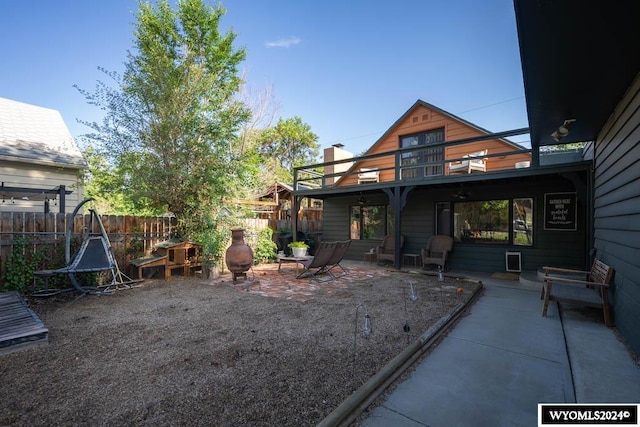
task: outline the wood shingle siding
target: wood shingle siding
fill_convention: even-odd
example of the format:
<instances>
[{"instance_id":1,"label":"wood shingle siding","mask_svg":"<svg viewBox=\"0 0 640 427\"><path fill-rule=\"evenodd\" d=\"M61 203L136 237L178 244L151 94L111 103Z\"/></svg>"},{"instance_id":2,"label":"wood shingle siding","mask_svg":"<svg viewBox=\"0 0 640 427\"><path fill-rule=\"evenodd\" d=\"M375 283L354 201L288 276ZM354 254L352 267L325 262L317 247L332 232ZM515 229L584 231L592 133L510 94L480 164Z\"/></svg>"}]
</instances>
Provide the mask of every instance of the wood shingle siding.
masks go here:
<instances>
[{"instance_id":1,"label":"wood shingle siding","mask_svg":"<svg viewBox=\"0 0 640 427\"><path fill-rule=\"evenodd\" d=\"M640 331L637 326L640 322L640 269L637 261L640 257L640 175L640 75L634 82L608 122L601 131L594 146L594 158L596 169L594 180L594 236L598 257L616 269L613 290L614 322L632 347L636 349L640 348Z\"/></svg>"},{"instance_id":2,"label":"wood shingle siding","mask_svg":"<svg viewBox=\"0 0 640 427\"><path fill-rule=\"evenodd\" d=\"M380 171L379 182L385 182L395 181L396 158L393 151L400 149L400 137L427 131L444 128L445 141L451 141L485 135L489 132L478 128L459 119L433 108L429 108L429 104L419 101L395 123L389 129L367 152L367 155L382 153L391 153L387 156L358 161L352 168L352 174L345 176L338 182L337 186L348 186L357 184L357 171L362 168L378 168ZM444 174L448 174L448 167L447 162L452 159L461 158L465 155L487 149L489 155L513 151L519 149L514 145L508 143L504 140L495 139L448 147L444 147ZM488 157L487 166L487 171L492 171L515 168L517 162L531 161L531 155L527 153ZM416 146L416 150L423 150L426 146Z\"/></svg>"}]
</instances>

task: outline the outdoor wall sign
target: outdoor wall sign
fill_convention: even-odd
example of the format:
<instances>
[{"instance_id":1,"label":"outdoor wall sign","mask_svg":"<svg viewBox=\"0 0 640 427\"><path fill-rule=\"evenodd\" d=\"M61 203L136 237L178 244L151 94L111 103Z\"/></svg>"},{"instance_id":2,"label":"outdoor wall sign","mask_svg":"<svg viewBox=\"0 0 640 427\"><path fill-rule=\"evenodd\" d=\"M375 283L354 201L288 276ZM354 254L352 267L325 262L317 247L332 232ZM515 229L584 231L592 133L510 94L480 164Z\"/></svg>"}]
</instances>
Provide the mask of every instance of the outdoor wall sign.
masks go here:
<instances>
[{"instance_id":1,"label":"outdoor wall sign","mask_svg":"<svg viewBox=\"0 0 640 427\"><path fill-rule=\"evenodd\" d=\"M577 231L577 200L575 191L572 193L546 193L544 196L544 229L546 230Z\"/></svg>"}]
</instances>

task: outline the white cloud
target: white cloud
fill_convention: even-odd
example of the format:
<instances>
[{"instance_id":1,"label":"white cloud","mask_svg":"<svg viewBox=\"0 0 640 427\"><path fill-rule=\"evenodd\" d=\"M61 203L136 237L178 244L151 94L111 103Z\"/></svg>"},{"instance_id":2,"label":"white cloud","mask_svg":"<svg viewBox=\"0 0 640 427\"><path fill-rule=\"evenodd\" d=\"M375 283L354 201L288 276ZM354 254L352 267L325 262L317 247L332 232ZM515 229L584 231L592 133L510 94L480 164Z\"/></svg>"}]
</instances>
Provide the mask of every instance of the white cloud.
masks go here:
<instances>
[{"instance_id":1,"label":"white cloud","mask_svg":"<svg viewBox=\"0 0 640 427\"><path fill-rule=\"evenodd\" d=\"M288 48L293 45L298 45L301 41L301 39L297 37L293 36L287 38L271 41L265 43L266 47L271 48L271 47Z\"/></svg>"}]
</instances>

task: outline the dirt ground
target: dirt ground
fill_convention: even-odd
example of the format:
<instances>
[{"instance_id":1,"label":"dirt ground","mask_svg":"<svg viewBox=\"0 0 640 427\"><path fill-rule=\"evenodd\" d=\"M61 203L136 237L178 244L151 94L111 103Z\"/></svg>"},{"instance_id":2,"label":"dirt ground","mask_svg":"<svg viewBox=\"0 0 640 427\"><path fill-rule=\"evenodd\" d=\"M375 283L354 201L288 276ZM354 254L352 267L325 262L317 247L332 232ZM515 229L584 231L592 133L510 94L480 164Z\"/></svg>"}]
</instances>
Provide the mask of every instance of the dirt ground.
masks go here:
<instances>
[{"instance_id":1,"label":"dirt ground","mask_svg":"<svg viewBox=\"0 0 640 427\"><path fill-rule=\"evenodd\" d=\"M325 284L308 279L295 280L294 264L283 264L280 273L274 264L254 268L255 280L233 284L228 275L211 281L196 277L144 281L141 286L106 296L88 296L75 300L70 296L29 302L49 330L49 344L0 357L0 425L23 426L75 425L108 426L140 425L251 426L309 426L319 422L399 352L460 303L471 297L478 284L450 277L441 283L432 276L393 271L362 263L349 267L349 274ZM365 313L371 317L372 332L367 338L360 331ZM419 299L409 299L411 281Z\"/></svg>"}]
</instances>

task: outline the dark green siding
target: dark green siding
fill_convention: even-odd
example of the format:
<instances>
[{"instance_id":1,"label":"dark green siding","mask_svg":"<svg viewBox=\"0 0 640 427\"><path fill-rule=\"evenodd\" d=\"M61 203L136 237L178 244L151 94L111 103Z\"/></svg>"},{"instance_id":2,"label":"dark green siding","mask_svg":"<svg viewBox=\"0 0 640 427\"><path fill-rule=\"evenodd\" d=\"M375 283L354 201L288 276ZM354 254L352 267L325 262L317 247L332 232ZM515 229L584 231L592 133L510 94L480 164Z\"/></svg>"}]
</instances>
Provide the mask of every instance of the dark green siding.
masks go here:
<instances>
[{"instance_id":1,"label":"dark green siding","mask_svg":"<svg viewBox=\"0 0 640 427\"><path fill-rule=\"evenodd\" d=\"M612 288L614 316L615 324L635 351L640 352L640 263L640 80L637 79L617 109L616 114L600 134L594 149L595 172L594 183L594 233L597 256L615 269L614 284Z\"/></svg>"},{"instance_id":2,"label":"dark green siding","mask_svg":"<svg viewBox=\"0 0 640 427\"><path fill-rule=\"evenodd\" d=\"M588 191L589 173L585 171L562 176L555 174L499 183L483 182L465 188L470 194L468 200L485 200L524 197L534 197L534 247L490 244L455 243L450 260L452 270L498 272L505 271L505 252L510 251L522 252L522 270L536 270L544 265L587 268L590 250L588 229L590 213ZM434 235L435 203L448 201L454 203L456 188L440 188L423 186L409 192L401 217L401 232L405 237L403 252L419 254L430 236ZM554 231L544 230L543 205L545 193L566 192L578 192L578 231ZM357 202L357 196L339 196L325 199L324 210L323 240L342 240L349 236L349 207ZM363 260L363 253L379 244L380 240L354 240L347 255L347 259ZM367 195L367 204L389 203L386 196L381 193L375 196Z\"/></svg>"}]
</instances>

